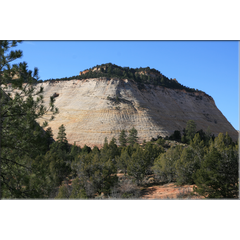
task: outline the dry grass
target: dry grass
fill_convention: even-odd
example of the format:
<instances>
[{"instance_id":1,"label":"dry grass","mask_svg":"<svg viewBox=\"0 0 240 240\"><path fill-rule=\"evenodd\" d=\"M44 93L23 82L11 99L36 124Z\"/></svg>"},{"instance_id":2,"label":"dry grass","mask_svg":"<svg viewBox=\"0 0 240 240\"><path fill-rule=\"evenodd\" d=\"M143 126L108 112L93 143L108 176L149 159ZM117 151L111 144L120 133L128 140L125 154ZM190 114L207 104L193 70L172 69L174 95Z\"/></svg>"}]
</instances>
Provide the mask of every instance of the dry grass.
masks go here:
<instances>
[{"instance_id":1,"label":"dry grass","mask_svg":"<svg viewBox=\"0 0 240 240\"><path fill-rule=\"evenodd\" d=\"M168 184L159 185L155 185L148 187L144 188L141 193L141 199L201 199L204 197L201 197L193 193L193 186L195 185L185 185L180 187L178 186L174 183L166 183Z\"/></svg>"}]
</instances>

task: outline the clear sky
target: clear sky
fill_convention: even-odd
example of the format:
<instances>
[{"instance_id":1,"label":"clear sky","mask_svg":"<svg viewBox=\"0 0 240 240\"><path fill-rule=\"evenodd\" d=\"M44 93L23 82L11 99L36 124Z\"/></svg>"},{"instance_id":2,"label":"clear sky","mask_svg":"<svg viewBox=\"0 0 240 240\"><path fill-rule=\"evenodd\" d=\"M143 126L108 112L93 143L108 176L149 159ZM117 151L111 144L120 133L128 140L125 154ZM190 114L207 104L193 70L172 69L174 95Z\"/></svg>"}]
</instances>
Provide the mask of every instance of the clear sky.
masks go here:
<instances>
[{"instance_id":1,"label":"clear sky","mask_svg":"<svg viewBox=\"0 0 240 240\"><path fill-rule=\"evenodd\" d=\"M238 48L239 46L237 41L24 41L15 48L20 49L24 52L21 61L27 61L30 71L37 67L39 70L40 79L45 80L51 78L60 78L78 75L80 71L105 63L112 63L120 66L133 68L146 67L155 68L168 78L175 78L182 84L189 87L201 90L212 96L218 108L233 126L237 130L239 130L238 97Z\"/></svg>"}]
</instances>

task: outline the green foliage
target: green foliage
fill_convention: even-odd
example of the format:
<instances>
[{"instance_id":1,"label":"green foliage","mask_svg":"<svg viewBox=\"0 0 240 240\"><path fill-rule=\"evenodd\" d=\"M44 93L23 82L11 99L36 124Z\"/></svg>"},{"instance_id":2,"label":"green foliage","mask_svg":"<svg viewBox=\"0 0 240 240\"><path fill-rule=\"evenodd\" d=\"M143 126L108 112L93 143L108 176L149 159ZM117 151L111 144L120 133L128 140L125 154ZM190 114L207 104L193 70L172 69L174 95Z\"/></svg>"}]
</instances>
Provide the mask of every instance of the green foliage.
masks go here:
<instances>
[{"instance_id":1,"label":"green foliage","mask_svg":"<svg viewBox=\"0 0 240 240\"><path fill-rule=\"evenodd\" d=\"M58 150L56 149L59 149L63 151L67 152L69 151L69 147L68 142L66 137L65 128L63 124L59 127L58 137L57 135L57 141L52 144L51 146L52 150L54 148L57 152Z\"/></svg>"},{"instance_id":2,"label":"green foliage","mask_svg":"<svg viewBox=\"0 0 240 240\"><path fill-rule=\"evenodd\" d=\"M152 168L157 179L158 178L164 182L169 182L176 181L177 176L176 175L176 166L175 168L176 163L179 159L183 150L181 146L179 145L175 146L177 147L171 147L164 153L158 156L155 160Z\"/></svg>"},{"instance_id":3,"label":"green foliage","mask_svg":"<svg viewBox=\"0 0 240 240\"><path fill-rule=\"evenodd\" d=\"M120 153L118 148L116 144L116 139L114 138L113 137L109 144L108 143L107 138L105 138L104 145L100 152L101 152L101 157L105 159L106 160L110 159L111 160L115 163L115 156L118 156Z\"/></svg>"},{"instance_id":4,"label":"green foliage","mask_svg":"<svg viewBox=\"0 0 240 240\"><path fill-rule=\"evenodd\" d=\"M72 157L73 160L77 155L81 153L82 150L81 147L75 145L75 142L74 145L71 146L70 150L70 154Z\"/></svg>"},{"instance_id":5,"label":"green foliage","mask_svg":"<svg viewBox=\"0 0 240 240\"><path fill-rule=\"evenodd\" d=\"M238 185L239 187L238 164L238 145L234 143L227 133L225 135L221 133L213 140L212 136L210 132L206 133L199 131L192 137L189 133L189 127L188 130L188 136L190 140L190 144L182 149L181 146L172 147L165 152L167 153L160 154L154 161L152 169L154 171L155 177L164 182L168 181L173 181L180 185L187 184L196 184L194 191L203 196L209 198L237 198L239 193Z\"/></svg>"},{"instance_id":6,"label":"green foliage","mask_svg":"<svg viewBox=\"0 0 240 240\"><path fill-rule=\"evenodd\" d=\"M137 138L138 140L137 134L137 130L133 127L134 128L130 129L128 139L127 137L127 142L131 145L133 146L135 142L136 144L137 142Z\"/></svg>"},{"instance_id":7,"label":"green foliage","mask_svg":"<svg viewBox=\"0 0 240 240\"><path fill-rule=\"evenodd\" d=\"M189 184L193 184L194 182L192 176L192 175L196 169L196 164L194 160L194 152L192 148L188 147L186 148L184 148L180 157L181 158L176 161L176 175L177 183L178 185Z\"/></svg>"},{"instance_id":8,"label":"green foliage","mask_svg":"<svg viewBox=\"0 0 240 240\"><path fill-rule=\"evenodd\" d=\"M145 176L148 165L147 159L145 159L143 153L143 149L139 147L137 147L135 152L132 155L129 162L127 167L127 171L128 175L132 176L135 178L137 185L139 185Z\"/></svg>"},{"instance_id":9,"label":"green foliage","mask_svg":"<svg viewBox=\"0 0 240 240\"><path fill-rule=\"evenodd\" d=\"M57 149L53 148L51 150L47 152L45 156L44 155L45 167L47 167L48 165L49 174L53 180L55 185L55 186L59 186L61 183L71 172L70 164L67 163L69 158L69 154L66 152L60 149L56 150Z\"/></svg>"},{"instance_id":10,"label":"green foliage","mask_svg":"<svg viewBox=\"0 0 240 240\"><path fill-rule=\"evenodd\" d=\"M183 143L187 143L188 140L187 139L185 129L183 129L183 134L181 138L181 142Z\"/></svg>"},{"instance_id":11,"label":"green foliage","mask_svg":"<svg viewBox=\"0 0 240 240\"><path fill-rule=\"evenodd\" d=\"M153 166L154 161L160 154L164 153L164 150L162 146L158 146L154 144L150 143L152 142L147 142L144 147L144 156L147 160L149 164L149 167Z\"/></svg>"},{"instance_id":12,"label":"green foliage","mask_svg":"<svg viewBox=\"0 0 240 240\"><path fill-rule=\"evenodd\" d=\"M127 171L128 175L133 176L135 179L138 186L140 184L152 165L154 158L155 157L159 154L160 150L155 148L156 147L152 147L151 143L148 145L147 150L142 148L137 144L135 143L133 147L132 155L131 156L130 160L127 164ZM150 151L153 150L152 152Z\"/></svg>"},{"instance_id":13,"label":"green foliage","mask_svg":"<svg viewBox=\"0 0 240 240\"><path fill-rule=\"evenodd\" d=\"M176 162L176 176L177 184L181 185L186 184L192 184L194 183L193 174L200 168L206 149L204 146L204 142L200 137L199 133L198 132L190 142L190 146L184 149L180 156L180 157Z\"/></svg>"},{"instance_id":14,"label":"green foliage","mask_svg":"<svg viewBox=\"0 0 240 240\"><path fill-rule=\"evenodd\" d=\"M47 140L46 146L47 144L47 150L50 150L50 146L54 141L53 137L53 133L51 127L48 127L45 132L46 136L46 142Z\"/></svg>"},{"instance_id":15,"label":"green foliage","mask_svg":"<svg viewBox=\"0 0 240 240\"><path fill-rule=\"evenodd\" d=\"M33 72L28 70L26 62L10 65L11 62L23 56L21 51L10 51L11 47L17 46L17 41L0 41L0 108L1 116L0 120L1 140L1 174L0 178L1 186L1 194L0 198L45 198L48 191L46 185L47 176L43 176L44 172L37 166L32 166L33 162L38 155L43 154L49 149L49 139L51 136L51 132L44 132L42 128L37 124L36 119L41 118L46 112L52 112L52 120L58 111L54 106L54 99L50 97L50 102L48 108L43 105L43 88L36 88L35 84L38 78L38 71L36 67ZM9 89L8 83L12 83L12 88ZM46 126L46 121L43 126Z\"/></svg>"},{"instance_id":16,"label":"green foliage","mask_svg":"<svg viewBox=\"0 0 240 240\"><path fill-rule=\"evenodd\" d=\"M217 138L215 138L214 142L210 145L209 150L205 156L200 168L194 175L195 182L197 186L194 190L201 195L208 198L238 198L239 192L239 182L238 149L238 145L234 145L231 140L227 133L224 137L224 134L220 133Z\"/></svg>"},{"instance_id":17,"label":"green foliage","mask_svg":"<svg viewBox=\"0 0 240 240\"><path fill-rule=\"evenodd\" d=\"M113 138L112 139L110 142L108 148L109 146L107 154L107 158L112 160L113 162L116 155L117 157L120 153L118 148L116 144L116 140L117 139Z\"/></svg>"},{"instance_id":18,"label":"green foliage","mask_svg":"<svg viewBox=\"0 0 240 240\"><path fill-rule=\"evenodd\" d=\"M65 132L65 128L63 124L59 127L58 137L57 135L57 140L62 143L67 143L66 133Z\"/></svg>"},{"instance_id":19,"label":"green foliage","mask_svg":"<svg viewBox=\"0 0 240 240\"><path fill-rule=\"evenodd\" d=\"M91 152L91 148L89 147L85 144L83 148L82 149L82 153L90 153Z\"/></svg>"},{"instance_id":20,"label":"green foliage","mask_svg":"<svg viewBox=\"0 0 240 240\"><path fill-rule=\"evenodd\" d=\"M94 146L92 150L93 154L96 154L100 152L99 148L96 146Z\"/></svg>"},{"instance_id":21,"label":"green foliage","mask_svg":"<svg viewBox=\"0 0 240 240\"><path fill-rule=\"evenodd\" d=\"M190 146L193 148L195 155L199 157L199 159L202 159L207 149L207 146L205 146L204 140L202 140L199 133L196 133L193 139L193 140L190 141Z\"/></svg>"},{"instance_id":22,"label":"green foliage","mask_svg":"<svg viewBox=\"0 0 240 240\"><path fill-rule=\"evenodd\" d=\"M162 146L164 146L165 142L166 142L164 138L160 138L156 141L157 143L158 144Z\"/></svg>"},{"instance_id":23,"label":"green foliage","mask_svg":"<svg viewBox=\"0 0 240 240\"><path fill-rule=\"evenodd\" d=\"M72 181L72 188L71 195L68 197L71 199L87 199L86 191L85 190L81 183L79 178L77 178Z\"/></svg>"},{"instance_id":24,"label":"green foliage","mask_svg":"<svg viewBox=\"0 0 240 240\"><path fill-rule=\"evenodd\" d=\"M116 172L117 170L113 160L110 158L113 156L111 151L111 147L107 149L101 149L101 151L94 154L93 152L80 154L71 164L72 169L76 171L79 178L86 192L87 197L93 198L95 193L99 193L103 192L106 195L110 194L110 190L112 186L116 183L117 179Z\"/></svg>"},{"instance_id":25,"label":"green foliage","mask_svg":"<svg viewBox=\"0 0 240 240\"><path fill-rule=\"evenodd\" d=\"M125 147L127 142L127 136L125 130L122 130L119 136L119 140L118 138L121 147Z\"/></svg>"},{"instance_id":26,"label":"green foliage","mask_svg":"<svg viewBox=\"0 0 240 240\"><path fill-rule=\"evenodd\" d=\"M136 69L125 67L121 67L111 63L106 64L98 65L90 69L87 73L80 75L70 77L51 79L44 80L47 81L52 81L50 82L59 81L63 81L75 79L79 79L80 80L90 78L98 78L103 77L107 79L117 77L117 78L133 80L137 83L139 89L143 89L145 88L144 84L151 84L157 86L161 86L169 88L178 89L183 89L189 92L201 92L201 91L191 88L184 86L176 81L168 78L162 74L162 73L155 69L150 69L149 67L143 68L134 68ZM99 70L93 71L94 68L98 68ZM103 70L104 67L106 67L106 71ZM153 78L152 75L156 75Z\"/></svg>"},{"instance_id":27,"label":"green foliage","mask_svg":"<svg viewBox=\"0 0 240 240\"><path fill-rule=\"evenodd\" d=\"M126 148L123 148L121 152L121 155L116 157L116 160L117 168L123 171L126 176L127 171L127 167L129 162L130 162L130 156Z\"/></svg>"},{"instance_id":28,"label":"green foliage","mask_svg":"<svg viewBox=\"0 0 240 240\"><path fill-rule=\"evenodd\" d=\"M168 138L171 140L181 141L181 132L177 130L173 131L175 132Z\"/></svg>"},{"instance_id":29,"label":"green foliage","mask_svg":"<svg viewBox=\"0 0 240 240\"><path fill-rule=\"evenodd\" d=\"M55 199L68 199L70 195L70 191L67 185L68 184L63 184L63 185L59 187L59 191L57 197L56 195Z\"/></svg>"},{"instance_id":30,"label":"green foliage","mask_svg":"<svg viewBox=\"0 0 240 240\"><path fill-rule=\"evenodd\" d=\"M188 142L188 143L192 140L195 135L196 131L196 124L193 120L189 120L187 123L186 128L186 138Z\"/></svg>"},{"instance_id":31,"label":"green foliage","mask_svg":"<svg viewBox=\"0 0 240 240\"><path fill-rule=\"evenodd\" d=\"M201 129L195 133L198 133L200 137L200 139L204 141L204 145L207 146L211 145L210 144L210 141L213 140L214 140L214 136L210 131L209 126L206 133Z\"/></svg>"},{"instance_id":32,"label":"green foliage","mask_svg":"<svg viewBox=\"0 0 240 240\"><path fill-rule=\"evenodd\" d=\"M172 147L164 153L165 140L158 137L157 142L145 142L141 147L137 142L137 130L132 128L127 139L124 129L119 136L120 148L116 145L115 137L109 143L105 137L104 146L100 150L96 147L92 149L85 145L82 149L76 145L70 146L67 141L64 124L60 126L57 141L54 142L51 128L44 129L35 121L51 110L53 116L58 112L54 105L54 98L50 98L49 109L43 106L42 88L37 89L35 85L38 79L36 68L33 73L27 69L27 63L22 63L12 66L8 63L22 56L21 50L9 52L10 46L15 46L16 42L0 41L1 45L0 71L1 133L1 198L48 198L52 197L58 199L77 199L94 198L96 194L110 195L113 188L118 185L119 190L122 198L133 198L137 188L127 182L118 182L117 169L121 169L124 173L126 178L134 179L139 186L145 176L154 172L155 176L163 181L175 181L179 184L196 183L195 191L206 197L213 198L238 198L238 147L228 135L219 134L215 140L209 131L205 134L201 129L196 133L196 125L193 120L188 121L186 128L183 132L182 140L189 144L184 149L180 146ZM122 68L112 64L106 64L106 71L103 66L98 66L99 70L94 72L91 70L81 78L94 77L110 77L115 76L132 79L143 88L147 83L174 88L184 89L185 87L172 80L168 79L156 70L148 68L133 69L129 68ZM181 135L179 131L175 131L169 138L179 141ZM15 94L9 91L7 83L12 83ZM127 101L116 95L115 103ZM158 77L152 78L153 72ZM27 83L24 87L21 83ZM192 88L187 91L194 91ZM56 190L59 189L56 197ZM72 185L69 184L72 179Z\"/></svg>"}]
</instances>

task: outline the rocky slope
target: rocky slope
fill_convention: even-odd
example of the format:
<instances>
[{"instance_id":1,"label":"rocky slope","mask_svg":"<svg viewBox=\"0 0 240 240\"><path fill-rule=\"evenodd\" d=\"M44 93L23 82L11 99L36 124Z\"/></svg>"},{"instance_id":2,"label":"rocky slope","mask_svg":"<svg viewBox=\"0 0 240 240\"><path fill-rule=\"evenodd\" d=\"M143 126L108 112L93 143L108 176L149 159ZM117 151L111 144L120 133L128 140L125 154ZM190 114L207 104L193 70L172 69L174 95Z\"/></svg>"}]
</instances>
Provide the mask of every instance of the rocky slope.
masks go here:
<instances>
[{"instance_id":1,"label":"rocky slope","mask_svg":"<svg viewBox=\"0 0 240 240\"><path fill-rule=\"evenodd\" d=\"M49 97L55 93L59 94L56 98L56 104L60 112L56 117L49 125L52 129L54 134L54 138L57 138L58 129L61 124L65 125L68 142L82 146L86 144L89 146L102 146L105 136L109 141L113 137L118 138L119 134L122 129L128 130L134 127L138 130L139 141L148 140L158 135L163 136L169 136L176 130L182 131L186 126L187 121L191 119L195 121L197 125L197 130L203 129L206 132L208 125L211 131L216 136L219 132L228 133L235 141L239 137L237 132L218 109L211 97L201 92L190 93L183 90L177 90L166 88L159 86L145 85L145 89L139 90L135 82L131 80L116 78L106 78L102 77L82 80L58 81L51 81L40 83L36 86L44 86L44 99L47 104Z\"/></svg>"}]
</instances>

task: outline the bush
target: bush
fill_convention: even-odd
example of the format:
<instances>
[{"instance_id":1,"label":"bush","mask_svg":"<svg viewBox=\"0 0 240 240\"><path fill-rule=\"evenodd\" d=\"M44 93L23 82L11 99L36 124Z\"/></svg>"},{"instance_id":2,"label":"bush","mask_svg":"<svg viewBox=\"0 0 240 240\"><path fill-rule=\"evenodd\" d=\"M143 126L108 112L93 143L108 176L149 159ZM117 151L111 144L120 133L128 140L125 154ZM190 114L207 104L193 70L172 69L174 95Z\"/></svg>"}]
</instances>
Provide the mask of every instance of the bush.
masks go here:
<instances>
[{"instance_id":1,"label":"bush","mask_svg":"<svg viewBox=\"0 0 240 240\"><path fill-rule=\"evenodd\" d=\"M200 169L194 174L194 179L197 186L194 189L194 191L205 197L210 198L239 198L239 181L238 150L238 145L232 146L230 142L229 146L225 141L228 139L222 135L224 134L219 134L215 141L211 144L209 152L204 156L204 160L201 165Z\"/></svg>"},{"instance_id":2,"label":"bush","mask_svg":"<svg viewBox=\"0 0 240 240\"><path fill-rule=\"evenodd\" d=\"M139 197L140 195L140 190L136 184L137 183L134 183L132 179L129 179L125 178L125 179L119 182L118 185L113 187L111 193L111 197L113 198L120 199L131 198L135 199Z\"/></svg>"},{"instance_id":3,"label":"bush","mask_svg":"<svg viewBox=\"0 0 240 240\"><path fill-rule=\"evenodd\" d=\"M169 182L176 181L176 170L175 166L181 155L182 151L182 147L179 145L175 146L177 147L171 147L166 151L167 152L162 154L157 158L155 160L152 169L154 172L156 179L158 179L161 181L165 182Z\"/></svg>"},{"instance_id":4,"label":"bush","mask_svg":"<svg viewBox=\"0 0 240 240\"><path fill-rule=\"evenodd\" d=\"M166 141L165 139L161 138L160 137L157 141L157 145L158 144L162 146L164 146L164 145Z\"/></svg>"},{"instance_id":5,"label":"bush","mask_svg":"<svg viewBox=\"0 0 240 240\"><path fill-rule=\"evenodd\" d=\"M180 157L176 162L176 166L175 164L176 170L176 177L177 183L178 185L189 184L193 184L194 182L192 176L192 175L196 170L195 168L194 153L193 149L188 147L189 148L184 148L182 153Z\"/></svg>"}]
</instances>

